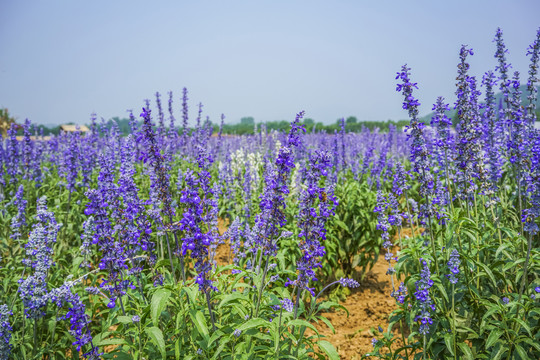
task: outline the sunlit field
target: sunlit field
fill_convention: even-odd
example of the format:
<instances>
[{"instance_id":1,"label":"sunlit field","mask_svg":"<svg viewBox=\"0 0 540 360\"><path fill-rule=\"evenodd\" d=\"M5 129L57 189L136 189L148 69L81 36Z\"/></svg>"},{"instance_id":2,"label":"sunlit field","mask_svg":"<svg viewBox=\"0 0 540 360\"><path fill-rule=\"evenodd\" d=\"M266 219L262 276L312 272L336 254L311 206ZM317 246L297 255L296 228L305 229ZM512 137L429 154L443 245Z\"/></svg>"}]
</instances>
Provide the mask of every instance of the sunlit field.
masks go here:
<instances>
[{"instance_id":1,"label":"sunlit field","mask_svg":"<svg viewBox=\"0 0 540 360\"><path fill-rule=\"evenodd\" d=\"M418 99L414 68L405 65L396 71L396 90L403 96L402 113L411 120L405 127L360 128L343 118L333 132L307 121L303 110L291 115L286 131L272 129L257 123L249 134L240 134L207 120L201 105L190 103L187 89L181 94L156 95L133 106L126 133L93 115L87 131L78 126L46 137L28 120L19 124L4 116L6 131L0 149L0 359L364 359L540 359L540 136L537 105L540 32L533 34L526 55L530 62L528 75L514 72L508 63L502 29L494 35L493 52L499 64L479 78L468 73L474 50L464 45L456 56L455 104L444 99ZM363 313L347 311L347 300L367 288L376 265L386 267L382 299L391 300L391 310L384 312L379 325L370 327L367 351L352 333L350 349L334 343L331 334L345 331L342 325L334 327L330 319L343 318L367 321ZM427 119L418 117L420 102L433 102L433 112ZM195 119L188 119L188 109L199 113Z\"/></svg>"}]
</instances>

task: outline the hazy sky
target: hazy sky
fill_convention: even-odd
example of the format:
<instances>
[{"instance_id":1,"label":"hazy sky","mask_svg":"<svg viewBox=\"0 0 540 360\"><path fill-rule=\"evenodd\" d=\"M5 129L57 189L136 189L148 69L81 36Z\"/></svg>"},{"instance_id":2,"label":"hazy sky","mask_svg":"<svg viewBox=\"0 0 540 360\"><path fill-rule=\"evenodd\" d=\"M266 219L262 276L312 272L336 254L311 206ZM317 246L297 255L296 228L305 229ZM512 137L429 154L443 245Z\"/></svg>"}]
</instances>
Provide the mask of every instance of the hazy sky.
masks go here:
<instances>
[{"instance_id":1,"label":"hazy sky","mask_svg":"<svg viewBox=\"0 0 540 360\"><path fill-rule=\"evenodd\" d=\"M190 117L194 117L197 102L203 102L205 112L216 123L223 112L229 122L237 122L242 116L252 116L258 121L293 119L296 112L303 110L316 121L332 122L339 117L353 115L362 120L403 119L408 115L401 108L402 97L395 91L395 74L405 62L412 68L412 79L420 85L417 94L422 104L421 115L430 112L432 104L440 94L453 102L459 49L462 44L468 44L476 51L470 62L472 73L479 75L495 66L493 37L498 26L503 29L509 60L525 79L529 64L526 49L533 40L540 25L540 1L467 0L453 1L348 1L342 0L312 1L242 1L232 0L210 1L57 1L53 0L33 1L0 0L0 107L6 107L21 121L28 117L35 123L87 123L92 112L107 119L114 116L126 117L126 109L135 109L139 114L144 98L154 99L156 90L165 95L171 89L175 95L175 116L180 119L181 89L187 86L190 96Z\"/></svg>"}]
</instances>

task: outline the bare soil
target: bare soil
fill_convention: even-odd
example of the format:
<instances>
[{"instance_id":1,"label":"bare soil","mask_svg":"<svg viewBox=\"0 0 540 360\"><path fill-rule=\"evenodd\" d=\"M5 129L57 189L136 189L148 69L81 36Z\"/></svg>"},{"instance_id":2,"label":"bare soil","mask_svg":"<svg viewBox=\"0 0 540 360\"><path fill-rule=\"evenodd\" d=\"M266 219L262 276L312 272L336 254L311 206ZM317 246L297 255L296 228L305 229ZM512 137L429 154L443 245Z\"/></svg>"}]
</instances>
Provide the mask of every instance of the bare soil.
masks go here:
<instances>
[{"instance_id":1,"label":"bare soil","mask_svg":"<svg viewBox=\"0 0 540 360\"><path fill-rule=\"evenodd\" d=\"M395 301L390 295L391 291L390 277L386 273L388 266L383 256L380 256L374 267L365 277L359 288L353 289L351 294L341 304L348 310L349 314L342 310L323 314L331 321L335 329L335 334L324 324L319 325L319 332L327 336L327 340L335 346L342 359L358 359L373 350L372 342L373 336L372 329L377 329L380 325L386 332L389 314L396 308Z\"/></svg>"}]
</instances>

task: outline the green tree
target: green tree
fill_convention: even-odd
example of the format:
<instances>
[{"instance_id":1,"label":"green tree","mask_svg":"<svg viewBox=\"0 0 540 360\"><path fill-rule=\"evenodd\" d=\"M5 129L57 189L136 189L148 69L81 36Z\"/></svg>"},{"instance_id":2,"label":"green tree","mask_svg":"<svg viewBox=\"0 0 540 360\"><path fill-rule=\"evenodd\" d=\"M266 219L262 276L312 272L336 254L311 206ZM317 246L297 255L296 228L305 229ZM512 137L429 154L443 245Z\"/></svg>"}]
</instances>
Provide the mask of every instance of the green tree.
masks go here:
<instances>
[{"instance_id":1,"label":"green tree","mask_svg":"<svg viewBox=\"0 0 540 360\"><path fill-rule=\"evenodd\" d=\"M247 125L254 126L255 122L254 118L250 116L248 117L242 117L240 120L240 124L243 125Z\"/></svg>"}]
</instances>

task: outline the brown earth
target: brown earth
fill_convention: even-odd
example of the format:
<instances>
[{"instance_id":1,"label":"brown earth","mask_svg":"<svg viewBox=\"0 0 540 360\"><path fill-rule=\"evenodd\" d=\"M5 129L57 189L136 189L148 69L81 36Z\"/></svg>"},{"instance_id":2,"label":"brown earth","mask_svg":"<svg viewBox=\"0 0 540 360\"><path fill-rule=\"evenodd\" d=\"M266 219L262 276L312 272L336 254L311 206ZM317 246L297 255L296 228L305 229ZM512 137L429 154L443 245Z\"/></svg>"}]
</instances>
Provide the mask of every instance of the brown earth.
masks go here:
<instances>
[{"instance_id":1,"label":"brown earth","mask_svg":"<svg viewBox=\"0 0 540 360\"><path fill-rule=\"evenodd\" d=\"M349 317L345 311L341 310L324 314L331 322L335 329L335 334L325 325L319 326L320 333L327 336L327 340L335 346L342 359L358 359L373 350L372 342L373 336L372 329L377 329L380 325L386 332L388 325L388 317L391 312L396 309L396 301L390 296L391 290L390 278L386 273L388 266L383 256L380 256L378 261L362 282L359 288L353 289L350 295L341 304L349 311Z\"/></svg>"}]
</instances>

